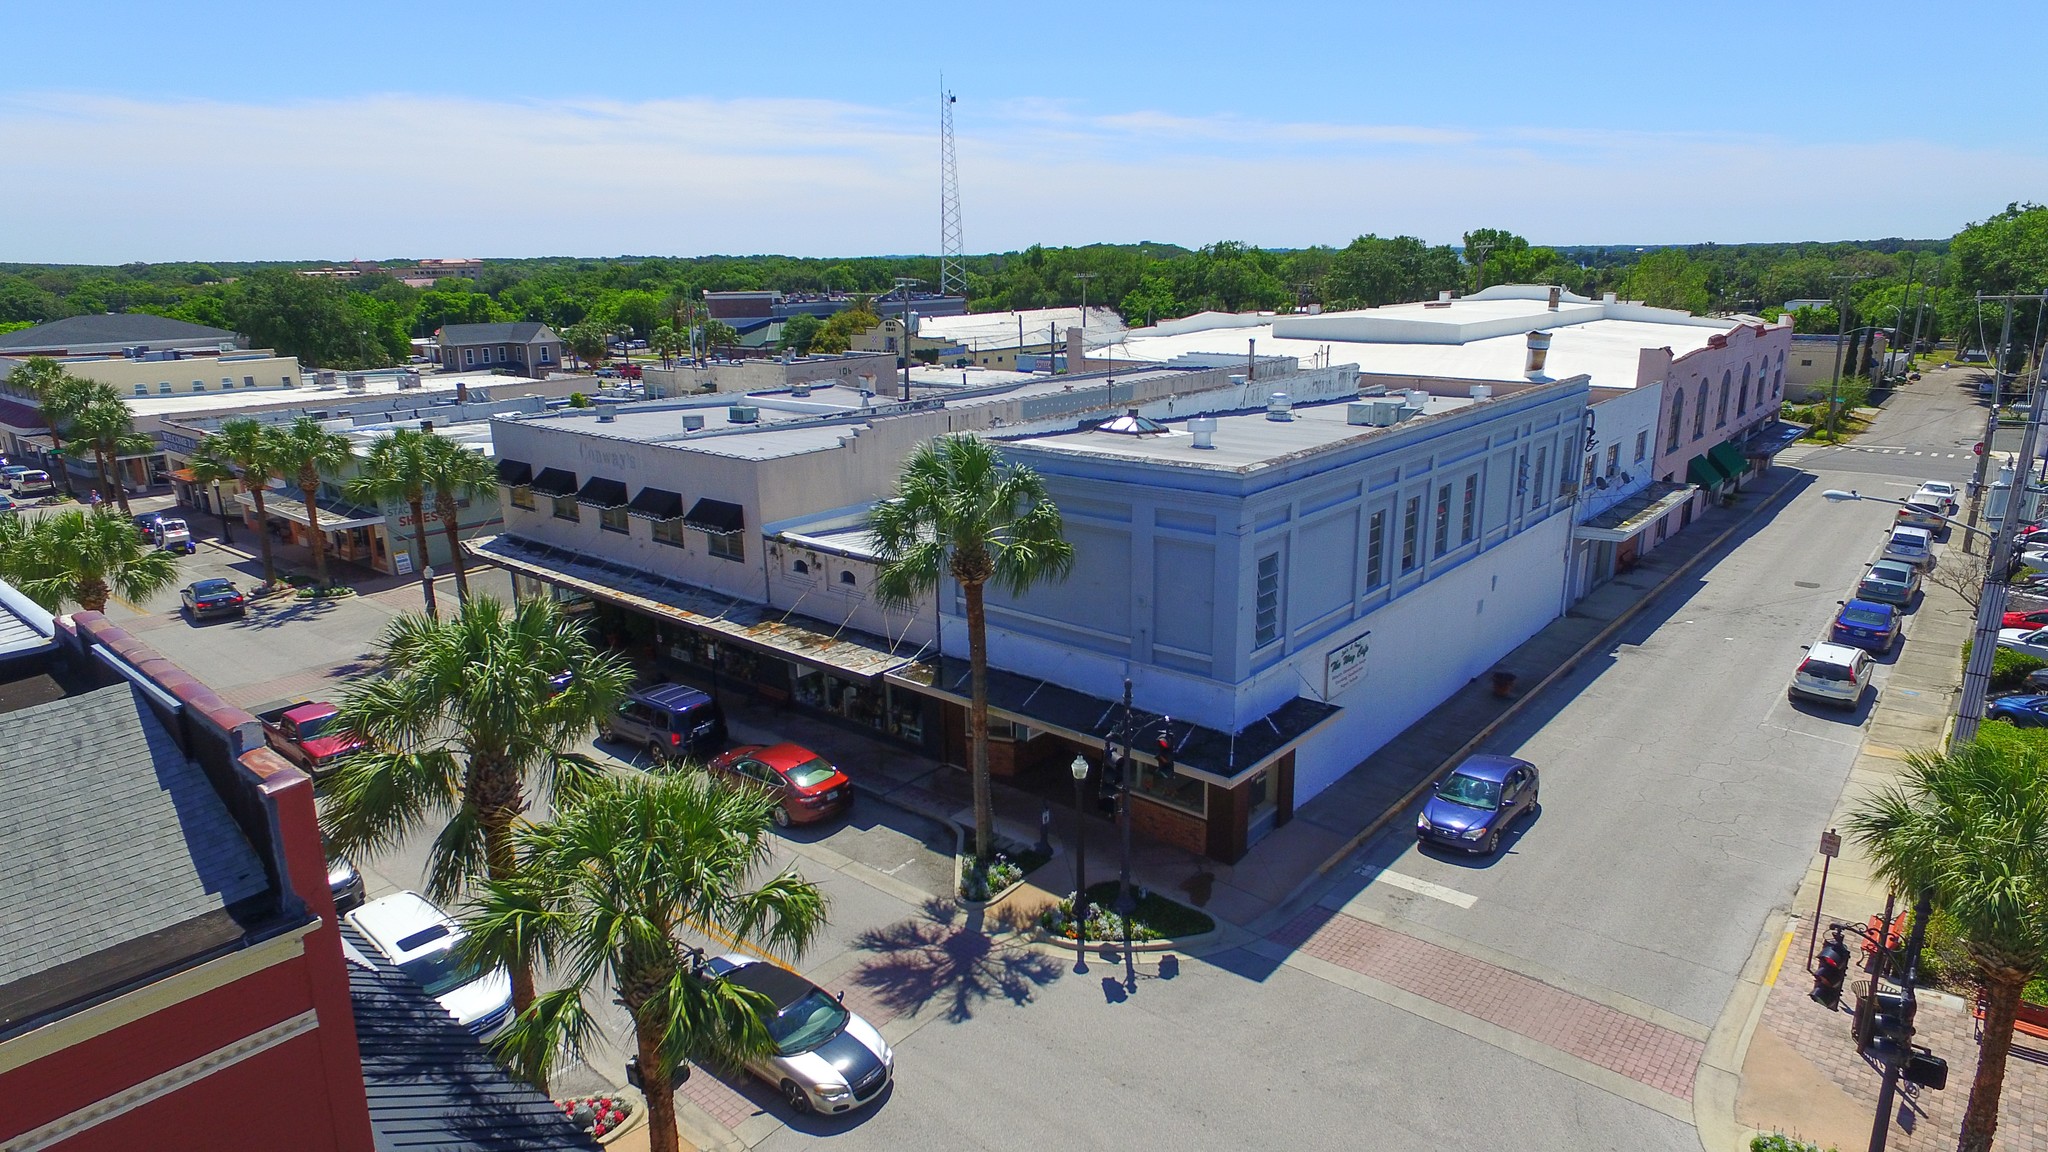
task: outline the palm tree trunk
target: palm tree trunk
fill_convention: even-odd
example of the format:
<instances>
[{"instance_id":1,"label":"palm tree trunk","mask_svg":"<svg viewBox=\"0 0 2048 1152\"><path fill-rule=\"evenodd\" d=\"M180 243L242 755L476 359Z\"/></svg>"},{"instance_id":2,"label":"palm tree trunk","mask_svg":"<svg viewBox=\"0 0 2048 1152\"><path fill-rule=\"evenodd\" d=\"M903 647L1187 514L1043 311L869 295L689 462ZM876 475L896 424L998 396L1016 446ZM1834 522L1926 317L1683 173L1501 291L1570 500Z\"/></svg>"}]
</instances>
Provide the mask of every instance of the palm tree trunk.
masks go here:
<instances>
[{"instance_id":1,"label":"palm tree trunk","mask_svg":"<svg viewBox=\"0 0 2048 1152\"><path fill-rule=\"evenodd\" d=\"M125 481L121 473L121 464L115 452L110 450L108 454L113 481L112 488L113 495L123 516L133 518L125 488Z\"/></svg>"},{"instance_id":2,"label":"palm tree trunk","mask_svg":"<svg viewBox=\"0 0 2048 1152\"><path fill-rule=\"evenodd\" d=\"M264 572L265 588L276 586L276 580L270 529L265 504L263 483L259 482L249 488L253 498L258 521L257 529Z\"/></svg>"},{"instance_id":3,"label":"palm tree trunk","mask_svg":"<svg viewBox=\"0 0 2048 1152\"><path fill-rule=\"evenodd\" d=\"M105 581L95 578L79 580L76 597L82 610L104 612L111 591Z\"/></svg>"},{"instance_id":4,"label":"palm tree trunk","mask_svg":"<svg viewBox=\"0 0 2048 1152\"><path fill-rule=\"evenodd\" d=\"M1957 1152L1990 1152L1998 1120L2002 1087L2018 1006L2027 981L2027 974L2006 970L1984 973L1987 992L1983 1033L1977 1067L1961 1129Z\"/></svg>"},{"instance_id":5,"label":"palm tree trunk","mask_svg":"<svg viewBox=\"0 0 2048 1152\"><path fill-rule=\"evenodd\" d=\"M106 454L102 444L96 441L92 448L96 476L99 482L99 488L103 496L112 485L106 461Z\"/></svg>"},{"instance_id":6,"label":"palm tree trunk","mask_svg":"<svg viewBox=\"0 0 2048 1152\"><path fill-rule=\"evenodd\" d=\"M318 469L308 466L301 468L299 477L301 493L306 509L309 537L314 561L316 582L323 588L329 586L324 537L319 528L316 501L319 484Z\"/></svg>"},{"instance_id":7,"label":"palm tree trunk","mask_svg":"<svg viewBox=\"0 0 2048 1152\"><path fill-rule=\"evenodd\" d=\"M424 520L424 504L423 493L411 497L408 502L412 523L417 569L422 585L425 605L430 618L439 620L432 579L426 573L431 566L428 553L428 540Z\"/></svg>"},{"instance_id":8,"label":"palm tree trunk","mask_svg":"<svg viewBox=\"0 0 2048 1152\"><path fill-rule=\"evenodd\" d=\"M484 842L486 871L492 882L511 879L519 869L512 832L523 805L518 777L509 767L477 756L472 753L466 791L481 823ZM524 1013L535 1000L535 984L530 966L521 958L509 963L514 1013Z\"/></svg>"},{"instance_id":9,"label":"palm tree trunk","mask_svg":"<svg viewBox=\"0 0 2048 1152\"><path fill-rule=\"evenodd\" d=\"M459 532L459 507L451 495L443 493L437 496L437 508L448 543L457 586L459 602L466 603L469 595L464 558Z\"/></svg>"},{"instance_id":10,"label":"palm tree trunk","mask_svg":"<svg viewBox=\"0 0 2048 1152\"><path fill-rule=\"evenodd\" d=\"M971 698L969 717L972 781L977 859L985 859L992 853L993 819L988 754L988 714L986 624L983 585L979 582L964 583L970 652Z\"/></svg>"},{"instance_id":11,"label":"palm tree trunk","mask_svg":"<svg viewBox=\"0 0 2048 1152\"><path fill-rule=\"evenodd\" d=\"M636 1042L648 1114L648 1132L650 1152L679 1152L680 1148L674 1097L673 1076L663 1063L659 1050L658 1039L636 1022Z\"/></svg>"}]
</instances>

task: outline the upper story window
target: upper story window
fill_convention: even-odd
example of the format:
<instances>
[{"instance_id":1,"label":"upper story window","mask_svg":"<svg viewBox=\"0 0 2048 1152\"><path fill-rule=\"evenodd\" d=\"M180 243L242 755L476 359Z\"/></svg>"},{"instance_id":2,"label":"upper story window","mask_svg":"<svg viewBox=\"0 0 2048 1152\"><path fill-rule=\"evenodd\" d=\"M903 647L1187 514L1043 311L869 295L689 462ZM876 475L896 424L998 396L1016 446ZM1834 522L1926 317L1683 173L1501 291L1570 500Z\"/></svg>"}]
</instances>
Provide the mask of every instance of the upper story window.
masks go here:
<instances>
[{"instance_id":1,"label":"upper story window","mask_svg":"<svg viewBox=\"0 0 2048 1152\"><path fill-rule=\"evenodd\" d=\"M630 534L627 508L623 505L601 509L600 517L601 527L605 530L625 534Z\"/></svg>"},{"instance_id":2,"label":"upper story window","mask_svg":"<svg viewBox=\"0 0 2048 1152\"><path fill-rule=\"evenodd\" d=\"M1539 446L1536 450L1534 468L1531 481L1529 506L1532 511L1548 503L1546 482L1547 478L1548 446ZM1569 464L1561 464L1562 472Z\"/></svg>"},{"instance_id":3,"label":"upper story window","mask_svg":"<svg viewBox=\"0 0 2048 1152\"><path fill-rule=\"evenodd\" d=\"M856 574L849 570L843 570L839 573L838 580L840 585L852 587L857 585L857 579Z\"/></svg>"},{"instance_id":4,"label":"upper story window","mask_svg":"<svg viewBox=\"0 0 2048 1152\"><path fill-rule=\"evenodd\" d=\"M1436 498L1433 534L1435 555L1442 556L1448 549L1452 486L1447 483L1439 487Z\"/></svg>"},{"instance_id":5,"label":"upper story window","mask_svg":"<svg viewBox=\"0 0 2048 1152\"><path fill-rule=\"evenodd\" d=\"M1633 458L1634 462L1640 464L1646 460L1648 453L1648 444L1650 432L1646 429L1638 432L1636 440Z\"/></svg>"},{"instance_id":6,"label":"upper story window","mask_svg":"<svg viewBox=\"0 0 2048 1152\"><path fill-rule=\"evenodd\" d=\"M1419 523L1421 496L1410 496L1406 502L1403 515L1400 572L1405 575L1415 570L1418 560Z\"/></svg>"},{"instance_id":7,"label":"upper story window","mask_svg":"<svg viewBox=\"0 0 2048 1152\"><path fill-rule=\"evenodd\" d=\"M708 553L715 557L740 562L744 562L744 536L734 531L733 533L715 533L708 536Z\"/></svg>"},{"instance_id":8,"label":"upper story window","mask_svg":"<svg viewBox=\"0 0 2048 1152\"><path fill-rule=\"evenodd\" d=\"M1460 539L1461 543L1469 543L1475 539L1477 522L1478 478L1476 473L1466 477L1464 481L1461 515Z\"/></svg>"},{"instance_id":9,"label":"upper story window","mask_svg":"<svg viewBox=\"0 0 2048 1152\"><path fill-rule=\"evenodd\" d=\"M1732 381L1732 370L1725 371L1720 385L1716 427L1723 427L1727 424Z\"/></svg>"},{"instance_id":10,"label":"upper story window","mask_svg":"<svg viewBox=\"0 0 2048 1152\"><path fill-rule=\"evenodd\" d=\"M573 493L566 495L552 497L553 508L552 513L555 518L571 521L580 521L579 507Z\"/></svg>"},{"instance_id":11,"label":"upper story window","mask_svg":"<svg viewBox=\"0 0 2048 1152\"><path fill-rule=\"evenodd\" d=\"M536 506L532 488L529 484L510 487L510 501L516 507L528 510L534 510Z\"/></svg>"},{"instance_id":12,"label":"upper story window","mask_svg":"<svg viewBox=\"0 0 2048 1152\"><path fill-rule=\"evenodd\" d=\"M809 575L809 567L806 561L799 559L792 562L792 573L798 575Z\"/></svg>"},{"instance_id":13,"label":"upper story window","mask_svg":"<svg viewBox=\"0 0 2048 1152\"><path fill-rule=\"evenodd\" d=\"M1706 427L1707 411L1709 396L1706 380L1702 380L1699 384L1699 390L1696 399L1693 429L1693 440L1703 437Z\"/></svg>"},{"instance_id":14,"label":"upper story window","mask_svg":"<svg viewBox=\"0 0 2048 1152\"><path fill-rule=\"evenodd\" d=\"M1376 510L1370 515L1367 545L1367 589L1376 589L1385 583L1386 510Z\"/></svg>"},{"instance_id":15,"label":"upper story window","mask_svg":"<svg viewBox=\"0 0 2048 1152\"><path fill-rule=\"evenodd\" d=\"M1607 454L1605 468L1605 475L1611 477L1619 473L1620 461L1620 446L1616 444L1609 447Z\"/></svg>"},{"instance_id":16,"label":"upper story window","mask_svg":"<svg viewBox=\"0 0 2048 1152\"><path fill-rule=\"evenodd\" d=\"M1276 551L1261 555L1257 560L1256 585L1255 648L1263 647L1276 641L1279 635L1281 616L1281 571L1280 554Z\"/></svg>"},{"instance_id":17,"label":"upper story window","mask_svg":"<svg viewBox=\"0 0 2048 1152\"><path fill-rule=\"evenodd\" d=\"M1666 451L1677 451L1680 442L1684 395L1682 388L1673 391L1672 407L1669 418L1669 425Z\"/></svg>"}]
</instances>

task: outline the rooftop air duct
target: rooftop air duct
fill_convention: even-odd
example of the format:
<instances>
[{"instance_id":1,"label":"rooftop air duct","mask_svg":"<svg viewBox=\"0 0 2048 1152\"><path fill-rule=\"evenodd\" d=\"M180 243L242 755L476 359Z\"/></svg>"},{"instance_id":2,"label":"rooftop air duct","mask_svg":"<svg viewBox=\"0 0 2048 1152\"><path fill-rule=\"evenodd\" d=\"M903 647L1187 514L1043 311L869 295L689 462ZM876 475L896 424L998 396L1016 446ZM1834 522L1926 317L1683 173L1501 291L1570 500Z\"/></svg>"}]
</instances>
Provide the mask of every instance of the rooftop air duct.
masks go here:
<instances>
[{"instance_id":1,"label":"rooftop air duct","mask_svg":"<svg viewBox=\"0 0 2048 1152\"><path fill-rule=\"evenodd\" d=\"M1527 379L1534 380L1543 379L1545 365L1552 337L1548 331L1530 331L1527 336L1527 357L1524 374Z\"/></svg>"},{"instance_id":2,"label":"rooftop air duct","mask_svg":"<svg viewBox=\"0 0 2048 1152\"><path fill-rule=\"evenodd\" d=\"M1190 419L1187 424L1188 431L1193 435L1193 447L1199 449L1214 449L1213 439L1218 423L1215 417L1205 416Z\"/></svg>"},{"instance_id":3,"label":"rooftop air duct","mask_svg":"<svg viewBox=\"0 0 2048 1152\"><path fill-rule=\"evenodd\" d=\"M1267 419L1271 421L1289 421L1293 420L1291 398L1287 392L1281 391L1272 393L1269 398L1267 409Z\"/></svg>"}]
</instances>

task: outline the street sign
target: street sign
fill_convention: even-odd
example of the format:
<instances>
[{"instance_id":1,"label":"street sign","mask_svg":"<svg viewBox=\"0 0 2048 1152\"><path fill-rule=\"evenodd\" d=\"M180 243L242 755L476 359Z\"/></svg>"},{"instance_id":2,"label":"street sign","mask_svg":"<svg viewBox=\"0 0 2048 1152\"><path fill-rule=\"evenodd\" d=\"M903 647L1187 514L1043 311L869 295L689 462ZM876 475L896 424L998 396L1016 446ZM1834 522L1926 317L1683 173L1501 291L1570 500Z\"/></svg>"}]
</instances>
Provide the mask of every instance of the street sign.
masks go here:
<instances>
[{"instance_id":1,"label":"street sign","mask_svg":"<svg viewBox=\"0 0 2048 1152\"><path fill-rule=\"evenodd\" d=\"M1975 443L1973 447L1973 454L1981 456L1985 453L1986 447L1985 443L1980 441Z\"/></svg>"},{"instance_id":2,"label":"street sign","mask_svg":"<svg viewBox=\"0 0 2048 1152\"><path fill-rule=\"evenodd\" d=\"M1834 830L1830 829L1822 834L1820 846L1820 854L1829 858L1835 858L1839 856L1840 846L1840 837Z\"/></svg>"}]
</instances>

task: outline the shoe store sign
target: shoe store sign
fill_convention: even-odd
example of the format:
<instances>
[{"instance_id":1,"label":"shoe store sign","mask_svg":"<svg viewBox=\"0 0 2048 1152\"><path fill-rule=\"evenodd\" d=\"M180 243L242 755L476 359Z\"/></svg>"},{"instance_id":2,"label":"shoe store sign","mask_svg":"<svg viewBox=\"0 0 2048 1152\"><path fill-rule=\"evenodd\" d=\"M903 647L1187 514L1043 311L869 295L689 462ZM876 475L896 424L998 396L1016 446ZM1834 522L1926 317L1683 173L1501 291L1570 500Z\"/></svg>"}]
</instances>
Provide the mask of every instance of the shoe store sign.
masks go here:
<instances>
[{"instance_id":1,"label":"shoe store sign","mask_svg":"<svg viewBox=\"0 0 2048 1152\"><path fill-rule=\"evenodd\" d=\"M1332 650L1326 658L1325 701L1333 699L1357 683L1365 674L1371 632L1367 631Z\"/></svg>"}]
</instances>

